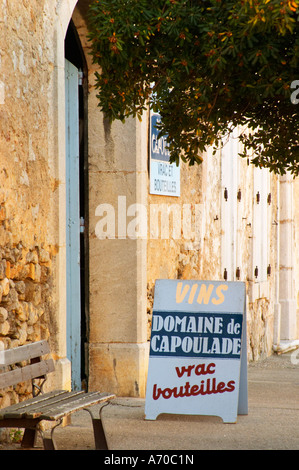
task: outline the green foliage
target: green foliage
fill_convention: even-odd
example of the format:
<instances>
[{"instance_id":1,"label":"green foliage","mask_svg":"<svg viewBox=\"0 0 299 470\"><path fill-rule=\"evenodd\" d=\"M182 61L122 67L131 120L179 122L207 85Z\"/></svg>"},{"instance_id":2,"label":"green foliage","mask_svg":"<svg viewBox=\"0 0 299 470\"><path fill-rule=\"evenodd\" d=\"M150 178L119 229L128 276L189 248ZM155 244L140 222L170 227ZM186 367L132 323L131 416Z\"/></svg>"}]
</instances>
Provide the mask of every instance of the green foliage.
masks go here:
<instances>
[{"instance_id":1,"label":"green foliage","mask_svg":"<svg viewBox=\"0 0 299 470\"><path fill-rule=\"evenodd\" d=\"M10 432L10 439L12 443L17 443L21 442L23 435L23 430L21 429L12 429Z\"/></svg>"},{"instance_id":2,"label":"green foliage","mask_svg":"<svg viewBox=\"0 0 299 470\"><path fill-rule=\"evenodd\" d=\"M198 156L209 147L219 148L224 137L237 125L242 129L240 139L244 145L244 155L253 155L253 163L279 173L289 170L295 175L299 174L299 133L297 128L298 106L292 104L290 86L293 80L299 79L299 47L298 24L299 0L122 0L94 0L89 7L89 28L93 59L101 67L101 73L96 74L99 104L104 113L111 119L125 120L129 116L141 116L144 109L149 105L161 114L162 120L160 127L161 134L167 134L172 162L181 157L191 164L202 161Z\"/></svg>"}]
</instances>

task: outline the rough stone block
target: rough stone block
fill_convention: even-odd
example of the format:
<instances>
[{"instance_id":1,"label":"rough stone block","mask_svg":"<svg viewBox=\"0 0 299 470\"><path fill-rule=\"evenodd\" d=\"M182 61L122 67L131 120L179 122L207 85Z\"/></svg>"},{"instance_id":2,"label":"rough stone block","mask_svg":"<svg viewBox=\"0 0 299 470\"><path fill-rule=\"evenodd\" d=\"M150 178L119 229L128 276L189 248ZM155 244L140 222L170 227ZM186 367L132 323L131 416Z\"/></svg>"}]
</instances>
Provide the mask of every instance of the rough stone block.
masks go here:
<instances>
[{"instance_id":1,"label":"rough stone block","mask_svg":"<svg viewBox=\"0 0 299 470\"><path fill-rule=\"evenodd\" d=\"M5 336L9 333L10 329L10 325L8 321L3 321L5 322L0 323L0 334L4 336Z\"/></svg>"},{"instance_id":2,"label":"rough stone block","mask_svg":"<svg viewBox=\"0 0 299 470\"><path fill-rule=\"evenodd\" d=\"M2 288L2 294L3 296L7 296L9 292L10 288L9 280L8 278L4 278L4 279L0 281L0 284Z\"/></svg>"},{"instance_id":3,"label":"rough stone block","mask_svg":"<svg viewBox=\"0 0 299 470\"><path fill-rule=\"evenodd\" d=\"M4 307L0 307L0 323L2 323L7 320L8 316L8 312L7 311Z\"/></svg>"}]
</instances>

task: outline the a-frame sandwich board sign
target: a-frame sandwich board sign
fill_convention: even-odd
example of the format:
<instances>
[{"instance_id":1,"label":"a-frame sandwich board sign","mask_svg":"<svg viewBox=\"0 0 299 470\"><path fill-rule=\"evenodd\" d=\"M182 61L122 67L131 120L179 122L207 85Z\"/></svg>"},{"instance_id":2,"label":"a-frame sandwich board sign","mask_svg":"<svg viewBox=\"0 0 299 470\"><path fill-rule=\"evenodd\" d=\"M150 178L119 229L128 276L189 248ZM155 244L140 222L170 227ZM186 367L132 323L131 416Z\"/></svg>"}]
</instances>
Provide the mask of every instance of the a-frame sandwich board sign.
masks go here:
<instances>
[{"instance_id":1,"label":"a-frame sandwich board sign","mask_svg":"<svg viewBox=\"0 0 299 470\"><path fill-rule=\"evenodd\" d=\"M245 283L240 282L167 280L156 280L152 324L145 410L145 419L154 420L160 413L220 416L225 423L235 423L239 414L248 414L246 331L246 294Z\"/></svg>"}]
</instances>

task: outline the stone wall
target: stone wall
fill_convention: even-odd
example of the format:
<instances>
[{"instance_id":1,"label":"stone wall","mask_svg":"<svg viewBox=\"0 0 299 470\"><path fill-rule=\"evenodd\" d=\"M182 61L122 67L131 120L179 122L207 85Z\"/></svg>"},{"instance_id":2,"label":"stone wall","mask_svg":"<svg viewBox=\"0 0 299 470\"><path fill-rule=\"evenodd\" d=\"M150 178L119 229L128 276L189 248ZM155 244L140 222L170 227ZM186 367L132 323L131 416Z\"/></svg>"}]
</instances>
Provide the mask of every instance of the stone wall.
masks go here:
<instances>
[{"instance_id":1,"label":"stone wall","mask_svg":"<svg viewBox=\"0 0 299 470\"><path fill-rule=\"evenodd\" d=\"M53 314L55 303L55 259L59 249L56 241L57 223L55 194L59 183L53 170L55 156L49 152L49 143L52 136L49 125L49 99L51 95L51 78L53 74L53 35L48 35L47 6L44 0L18 0L0 1L0 77L1 89L0 116L0 341L8 348L55 336L56 320ZM28 388L20 388L16 387L7 394L0 393L0 407L17 400L17 394L23 395L28 393Z\"/></svg>"},{"instance_id":2,"label":"stone wall","mask_svg":"<svg viewBox=\"0 0 299 470\"><path fill-rule=\"evenodd\" d=\"M198 165L191 167L181 161L180 167L181 175L181 197L159 196L149 194L147 210L148 222L147 263L147 291L148 337L150 337L151 319L154 295L155 279L197 279L201 276L202 247L202 239L198 237L200 229L203 225L202 202L202 167ZM180 233L176 233L174 214L179 217ZM189 225L188 215L190 215L190 226L184 231L184 222ZM182 209L186 205L186 212Z\"/></svg>"}]
</instances>

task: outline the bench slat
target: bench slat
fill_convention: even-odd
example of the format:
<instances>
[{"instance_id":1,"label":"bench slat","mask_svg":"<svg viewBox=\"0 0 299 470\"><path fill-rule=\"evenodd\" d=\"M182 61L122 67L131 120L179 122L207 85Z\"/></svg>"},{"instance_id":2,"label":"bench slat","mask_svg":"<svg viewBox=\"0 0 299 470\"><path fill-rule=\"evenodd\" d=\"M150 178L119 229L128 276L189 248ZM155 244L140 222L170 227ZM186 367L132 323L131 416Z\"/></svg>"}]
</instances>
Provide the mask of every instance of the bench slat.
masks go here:
<instances>
[{"instance_id":1,"label":"bench slat","mask_svg":"<svg viewBox=\"0 0 299 470\"><path fill-rule=\"evenodd\" d=\"M39 418L44 410L52 406L52 407L64 400L66 400L68 396L76 396L84 392L69 392L64 390L49 396L45 398L45 395L41 395L37 396L35 401L32 400L31 404L27 405L27 401L21 402L19 407L15 407L14 409L8 408L7 409L5 414L5 418L27 418L32 419Z\"/></svg>"},{"instance_id":2,"label":"bench slat","mask_svg":"<svg viewBox=\"0 0 299 470\"><path fill-rule=\"evenodd\" d=\"M82 391L71 392L65 391L56 391L44 395L40 395L34 398L11 406L0 411L0 419L41 419L55 421L76 411L82 410L83 408L106 401L115 397L115 395L106 393L92 392L86 393Z\"/></svg>"},{"instance_id":3,"label":"bench slat","mask_svg":"<svg viewBox=\"0 0 299 470\"><path fill-rule=\"evenodd\" d=\"M27 409L29 410L34 407L42 406L44 401L58 400L60 396L69 392L62 390L55 390L50 392L43 394L37 396L23 401L9 406L0 410L0 419L8 419L9 417L20 418L24 414L25 414Z\"/></svg>"},{"instance_id":4,"label":"bench slat","mask_svg":"<svg viewBox=\"0 0 299 470\"><path fill-rule=\"evenodd\" d=\"M25 366L21 368L16 369L6 372L0 374L0 387L1 389L35 378L45 375L55 370L55 367L53 359L47 359L47 360Z\"/></svg>"},{"instance_id":5,"label":"bench slat","mask_svg":"<svg viewBox=\"0 0 299 470\"><path fill-rule=\"evenodd\" d=\"M35 406L30 407L30 409L26 409L24 413L24 417L32 419L33 418L39 417L40 418L42 414L47 413L47 410L57 406L61 403L63 403L67 400L70 399L75 398L79 395L83 394L85 392L79 391L71 391L73 392L64 391L65 393L60 395L53 400L47 400L41 403L42 404L39 403Z\"/></svg>"},{"instance_id":6,"label":"bench slat","mask_svg":"<svg viewBox=\"0 0 299 470\"><path fill-rule=\"evenodd\" d=\"M50 353L49 343L45 340L37 342L6 350L2 351L1 349L0 361L0 365L8 366L14 364L31 359L45 355Z\"/></svg>"},{"instance_id":7,"label":"bench slat","mask_svg":"<svg viewBox=\"0 0 299 470\"><path fill-rule=\"evenodd\" d=\"M100 403L116 397L112 394L95 392L85 393L83 392L82 396L73 397L66 401L61 403L54 407L49 407L49 409L45 409L40 416L40 419L49 420L57 420L72 413L83 409L86 407Z\"/></svg>"}]
</instances>

